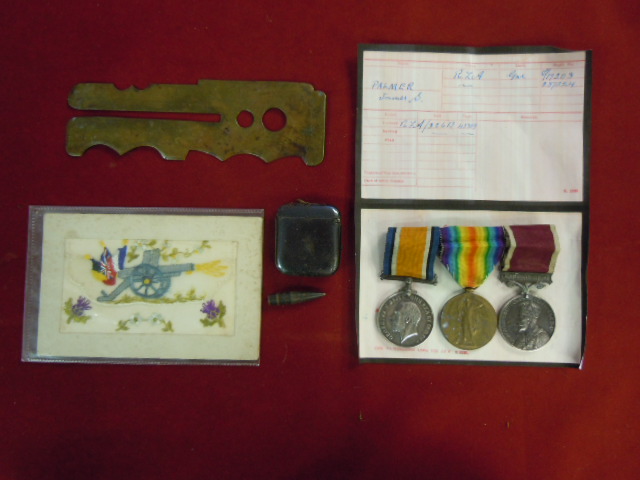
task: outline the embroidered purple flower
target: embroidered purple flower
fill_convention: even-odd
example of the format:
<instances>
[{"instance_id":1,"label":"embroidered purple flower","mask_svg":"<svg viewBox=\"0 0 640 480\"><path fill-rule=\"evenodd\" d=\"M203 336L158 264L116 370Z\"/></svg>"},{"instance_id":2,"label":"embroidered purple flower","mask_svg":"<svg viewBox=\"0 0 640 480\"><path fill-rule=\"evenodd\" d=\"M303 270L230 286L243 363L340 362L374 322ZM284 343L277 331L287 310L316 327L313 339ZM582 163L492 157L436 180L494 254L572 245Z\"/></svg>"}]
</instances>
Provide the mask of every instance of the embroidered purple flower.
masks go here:
<instances>
[{"instance_id":1,"label":"embroidered purple flower","mask_svg":"<svg viewBox=\"0 0 640 480\"><path fill-rule=\"evenodd\" d=\"M218 307L213 299L208 301L204 302L202 306L201 311L203 313L207 316L207 319L212 320L216 318L220 315L221 311L219 305Z\"/></svg>"},{"instance_id":2,"label":"embroidered purple flower","mask_svg":"<svg viewBox=\"0 0 640 480\"><path fill-rule=\"evenodd\" d=\"M200 321L204 327L211 327L218 324L221 328L225 328L224 318L226 314L226 307L223 301L221 300L217 303L212 299L203 303L200 311L205 314L205 317L200 319Z\"/></svg>"},{"instance_id":3,"label":"embroidered purple flower","mask_svg":"<svg viewBox=\"0 0 640 480\"><path fill-rule=\"evenodd\" d=\"M75 316L79 317L83 316L86 311L92 309L91 305L90 300L85 297L80 296L72 307L72 311Z\"/></svg>"}]
</instances>

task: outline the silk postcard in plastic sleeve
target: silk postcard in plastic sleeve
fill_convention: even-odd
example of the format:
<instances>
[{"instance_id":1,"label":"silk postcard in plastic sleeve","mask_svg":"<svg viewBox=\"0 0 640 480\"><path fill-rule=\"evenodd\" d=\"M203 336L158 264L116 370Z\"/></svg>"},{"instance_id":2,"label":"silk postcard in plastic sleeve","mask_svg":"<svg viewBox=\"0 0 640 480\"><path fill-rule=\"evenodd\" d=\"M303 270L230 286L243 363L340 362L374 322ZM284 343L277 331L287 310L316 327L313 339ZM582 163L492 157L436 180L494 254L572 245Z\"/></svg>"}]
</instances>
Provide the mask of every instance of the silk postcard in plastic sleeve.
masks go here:
<instances>
[{"instance_id":1,"label":"silk postcard in plastic sleeve","mask_svg":"<svg viewBox=\"0 0 640 480\"><path fill-rule=\"evenodd\" d=\"M210 363L258 365L260 357L263 210L47 207L35 206L30 208L30 218L23 354L23 361L118 363Z\"/></svg>"}]
</instances>

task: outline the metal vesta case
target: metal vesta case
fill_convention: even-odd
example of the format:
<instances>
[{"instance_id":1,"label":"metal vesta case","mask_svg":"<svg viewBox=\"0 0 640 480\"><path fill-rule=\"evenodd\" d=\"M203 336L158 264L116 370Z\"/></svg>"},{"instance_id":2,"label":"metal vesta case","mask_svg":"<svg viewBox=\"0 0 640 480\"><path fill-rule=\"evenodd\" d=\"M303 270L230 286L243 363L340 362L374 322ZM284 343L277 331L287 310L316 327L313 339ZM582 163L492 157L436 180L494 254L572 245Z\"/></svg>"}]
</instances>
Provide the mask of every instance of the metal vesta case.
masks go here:
<instances>
[{"instance_id":1,"label":"metal vesta case","mask_svg":"<svg viewBox=\"0 0 640 480\"><path fill-rule=\"evenodd\" d=\"M278 212L276 220L276 266L282 273L299 276L329 276L336 272L340 264L341 246L341 219L340 212L333 206L299 202L282 206Z\"/></svg>"}]
</instances>

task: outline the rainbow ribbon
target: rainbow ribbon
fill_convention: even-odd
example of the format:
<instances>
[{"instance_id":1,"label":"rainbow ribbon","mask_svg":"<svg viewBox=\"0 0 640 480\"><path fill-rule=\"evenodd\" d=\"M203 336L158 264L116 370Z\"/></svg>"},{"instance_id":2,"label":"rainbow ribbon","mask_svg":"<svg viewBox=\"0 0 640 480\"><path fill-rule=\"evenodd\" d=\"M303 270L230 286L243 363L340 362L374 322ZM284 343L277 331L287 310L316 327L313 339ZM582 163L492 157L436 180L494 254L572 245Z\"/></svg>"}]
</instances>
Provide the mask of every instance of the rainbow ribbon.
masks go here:
<instances>
[{"instance_id":1,"label":"rainbow ribbon","mask_svg":"<svg viewBox=\"0 0 640 480\"><path fill-rule=\"evenodd\" d=\"M435 283L436 277L434 270L434 266L440 240L439 227L389 227L387 233L382 273L381 278L385 279L406 278L412 278L426 282Z\"/></svg>"},{"instance_id":2,"label":"rainbow ribbon","mask_svg":"<svg viewBox=\"0 0 640 480\"><path fill-rule=\"evenodd\" d=\"M483 283L501 259L505 249L505 235L503 227L474 227L453 226L449 227L441 227L441 249L440 256L441 260L457 282L465 288L476 288Z\"/></svg>"}]
</instances>

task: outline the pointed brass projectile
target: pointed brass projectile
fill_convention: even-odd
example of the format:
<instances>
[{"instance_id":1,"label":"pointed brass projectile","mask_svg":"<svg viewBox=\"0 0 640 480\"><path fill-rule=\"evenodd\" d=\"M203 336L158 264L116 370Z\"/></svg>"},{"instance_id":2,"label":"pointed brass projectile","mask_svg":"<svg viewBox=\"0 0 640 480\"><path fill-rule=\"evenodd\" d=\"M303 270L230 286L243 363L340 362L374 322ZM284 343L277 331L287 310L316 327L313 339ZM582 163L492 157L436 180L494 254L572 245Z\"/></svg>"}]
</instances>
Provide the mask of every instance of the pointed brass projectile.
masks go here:
<instances>
[{"instance_id":1,"label":"pointed brass projectile","mask_svg":"<svg viewBox=\"0 0 640 480\"><path fill-rule=\"evenodd\" d=\"M277 293L268 297L268 301L269 305L286 305L297 304L314 300L325 296L327 293L319 292L306 292L293 291L289 292Z\"/></svg>"}]
</instances>

